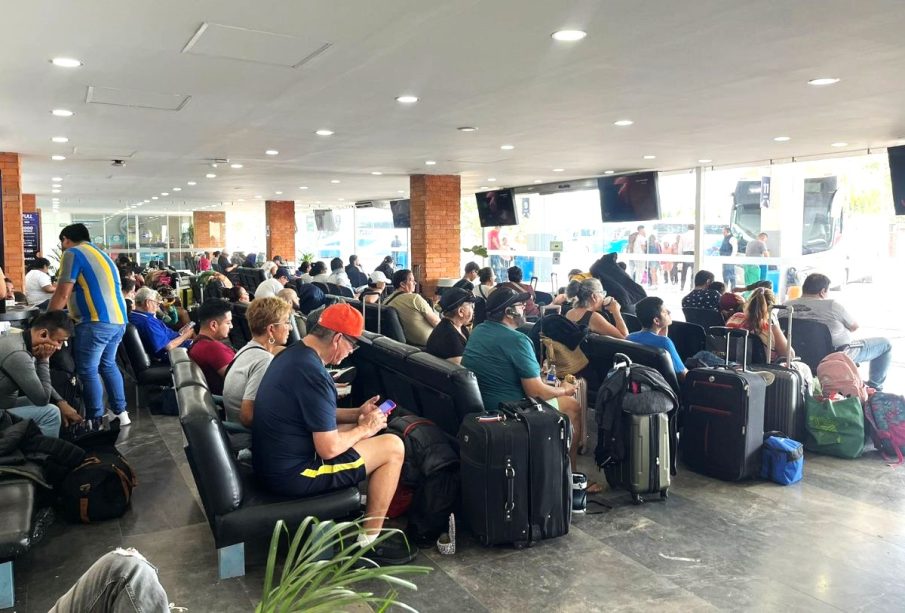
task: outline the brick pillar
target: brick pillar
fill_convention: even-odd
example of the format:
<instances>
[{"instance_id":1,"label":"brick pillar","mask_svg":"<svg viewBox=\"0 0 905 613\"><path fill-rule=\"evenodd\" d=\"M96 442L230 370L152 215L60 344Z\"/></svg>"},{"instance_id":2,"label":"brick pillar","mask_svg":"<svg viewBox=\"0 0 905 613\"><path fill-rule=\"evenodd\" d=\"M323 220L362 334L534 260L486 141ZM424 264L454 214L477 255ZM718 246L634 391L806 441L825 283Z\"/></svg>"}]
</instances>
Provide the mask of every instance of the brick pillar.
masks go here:
<instances>
[{"instance_id":1,"label":"brick pillar","mask_svg":"<svg viewBox=\"0 0 905 613\"><path fill-rule=\"evenodd\" d=\"M22 213L33 212L38 212L36 205L36 198L35 194L22 194Z\"/></svg>"},{"instance_id":2,"label":"brick pillar","mask_svg":"<svg viewBox=\"0 0 905 613\"><path fill-rule=\"evenodd\" d=\"M202 211L193 211L194 239L194 248L204 250L221 250L225 247L226 220L226 216L225 212Z\"/></svg>"},{"instance_id":3,"label":"brick pillar","mask_svg":"<svg viewBox=\"0 0 905 613\"><path fill-rule=\"evenodd\" d=\"M283 201L269 200L265 202L266 224L266 249L265 256L269 259L276 255L281 256L284 261L295 261L296 257L295 248L296 225L295 214L295 201Z\"/></svg>"},{"instance_id":4,"label":"brick pillar","mask_svg":"<svg viewBox=\"0 0 905 613\"><path fill-rule=\"evenodd\" d=\"M24 277L25 273L22 216L22 202L20 172L20 161L18 153L0 153L0 191L2 195L4 270L5 274L20 288L24 286Z\"/></svg>"},{"instance_id":5,"label":"brick pillar","mask_svg":"<svg viewBox=\"0 0 905 613\"><path fill-rule=\"evenodd\" d=\"M459 175L412 175L410 179L411 223L411 253L413 269L420 265L422 286L425 296L433 297L438 280L444 277L459 278L461 227L460 217L461 195L461 180Z\"/></svg>"}]
</instances>

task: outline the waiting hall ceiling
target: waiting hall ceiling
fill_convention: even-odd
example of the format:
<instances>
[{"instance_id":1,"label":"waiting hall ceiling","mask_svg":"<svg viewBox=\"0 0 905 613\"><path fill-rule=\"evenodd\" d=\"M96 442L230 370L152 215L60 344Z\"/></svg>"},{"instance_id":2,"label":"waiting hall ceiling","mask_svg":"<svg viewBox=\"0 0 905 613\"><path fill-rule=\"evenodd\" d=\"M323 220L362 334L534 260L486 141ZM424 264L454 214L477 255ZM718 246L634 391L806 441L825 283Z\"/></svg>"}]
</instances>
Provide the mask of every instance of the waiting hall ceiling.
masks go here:
<instances>
[{"instance_id":1,"label":"waiting hall ceiling","mask_svg":"<svg viewBox=\"0 0 905 613\"><path fill-rule=\"evenodd\" d=\"M556 0L345 0L341 1L135 0L21 0L5 4L0 32L0 150L23 154L23 192L38 194L40 206L50 206L52 177L62 177L62 210L110 210L157 196L144 210L271 198L329 206L364 198L394 198L408 192L408 174L425 172L462 174L464 194L488 185L506 186L598 175L607 170L688 168L705 158L721 165L885 146L905 137L905 6L901 0ZM588 37L573 43L554 41L552 32L580 28ZM48 61L57 56L81 59L81 68L58 68ZM819 76L842 79L833 86L813 87L806 82ZM242 168L208 165L214 158L227 158ZM51 109L73 110L72 118L53 117ZM415 105L396 102L400 95L418 96ZM125 167L111 167L110 159L125 157ZM613 123L624 118L635 122L626 128ZM50 141L54 136L69 137L65 145Z\"/></svg>"}]
</instances>

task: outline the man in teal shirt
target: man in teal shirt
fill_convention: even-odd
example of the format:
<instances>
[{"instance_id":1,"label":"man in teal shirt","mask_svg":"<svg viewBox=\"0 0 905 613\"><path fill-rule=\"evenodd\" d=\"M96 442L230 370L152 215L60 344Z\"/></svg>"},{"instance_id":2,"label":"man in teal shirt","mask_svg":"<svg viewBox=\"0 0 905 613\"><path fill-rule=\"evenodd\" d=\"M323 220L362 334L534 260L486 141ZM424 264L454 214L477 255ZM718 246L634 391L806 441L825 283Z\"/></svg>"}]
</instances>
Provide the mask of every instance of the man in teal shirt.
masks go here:
<instances>
[{"instance_id":1,"label":"man in teal shirt","mask_svg":"<svg viewBox=\"0 0 905 613\"><path fill-rule=\"evenodd\" d=\"M548 385L540 378L540 369L531 340L517 329L524 321L524 306L530 295L526 292L519 293L507 287L503 287L494 291L486 301L486 321L476 327L469 337L462 360L462 365L475 373L485 409L494 412L501 402L518 401L526 397L541 398L567 415L572 424L573 438L570 453L572 468L574 472L577 449L574 438L580 418L580 406L575 397L575 386L564 382L558 388Z\"/></svg>"}]
</instances>

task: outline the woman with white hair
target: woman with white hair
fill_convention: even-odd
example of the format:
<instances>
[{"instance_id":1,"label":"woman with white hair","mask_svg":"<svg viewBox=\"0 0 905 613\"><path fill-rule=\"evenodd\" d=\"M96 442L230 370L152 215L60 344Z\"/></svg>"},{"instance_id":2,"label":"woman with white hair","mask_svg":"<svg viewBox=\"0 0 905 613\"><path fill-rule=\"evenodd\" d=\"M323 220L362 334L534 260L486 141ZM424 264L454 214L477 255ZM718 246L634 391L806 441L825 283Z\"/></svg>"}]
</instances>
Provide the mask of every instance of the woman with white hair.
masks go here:
<instances>
[{"instance_id":1,"label":"woman with white hair","mask_svg":"<svg viewBox=\"0 0 905 613\"><path fill-rule=\"evenodd\" d=\"M592 332L621 339L625 338L629 334L628 329L622 317L620 304L613 298L607 297L600 281L594 277L580 281L571 281L568 286L566 292L567 297L572 301L573 307L566 313L565 317L576 324L586 326ZM610 323L601 313L602 308L612 316L614 323Z\"/></svg>"}]
</instances>

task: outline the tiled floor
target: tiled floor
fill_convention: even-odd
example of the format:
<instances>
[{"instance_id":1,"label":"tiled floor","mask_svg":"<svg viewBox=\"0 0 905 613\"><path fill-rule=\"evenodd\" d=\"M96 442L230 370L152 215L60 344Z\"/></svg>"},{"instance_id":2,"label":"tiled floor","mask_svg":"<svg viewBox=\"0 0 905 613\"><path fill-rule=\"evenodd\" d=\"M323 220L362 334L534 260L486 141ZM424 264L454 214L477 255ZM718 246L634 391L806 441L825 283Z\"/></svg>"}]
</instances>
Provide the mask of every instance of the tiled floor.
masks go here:
<instances>
[{"instance_id":1,"label":"tiled floor","mask_svg":"<svg viewBox=\"0 0 905 613\"><path fill-rule=\"evenodd\" d=\"M673 484L669 500L631 506L627 494L609 493L601 498L614 508L605 513L576 517L569 535L519 552L509 548L484 549L461 537L457 554L448 558L425 549L418 561L435 569L429 576L417 579L418 593L404 593L404 601L424 612L533 611L736 610L829 611L904 610L905 586L901 570L905 562L905 467L890 468L872 451L856 461L808 455L804 482L788 488L761 482L730 485L683 470ZM199 612L251 611L260 595L264 567L252 566L246 577L218 582L213 544L182 450L181 432L176 418L155 416L140 411L119 445L140 476L132 510L117 520L86 526L56 522L45 540L16 563L17 611L44 612L95 559L115 546L135 546L160 568L160 578L174 604Z\"/></svg>"}]
</instances>

